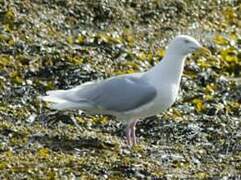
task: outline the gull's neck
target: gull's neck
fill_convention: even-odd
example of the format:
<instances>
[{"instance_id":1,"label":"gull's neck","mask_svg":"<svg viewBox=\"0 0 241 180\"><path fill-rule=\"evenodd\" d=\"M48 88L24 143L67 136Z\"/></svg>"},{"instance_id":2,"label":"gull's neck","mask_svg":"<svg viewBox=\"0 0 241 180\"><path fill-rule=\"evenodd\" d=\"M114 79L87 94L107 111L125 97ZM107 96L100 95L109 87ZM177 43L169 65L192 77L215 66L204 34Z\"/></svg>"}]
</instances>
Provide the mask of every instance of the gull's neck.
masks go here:
<instances>
[{"instance_id":1,"label":"gull's neck","mask_svg":"<svg viewBox=\"0 0 241 180\"><path fill-rule=\"evenodd\" d=\"M163 82L169 82L172 84L176 83L175 84L179 85L181 80L181 76L183 72L184 67L185 55L180 54L176 53L173 53L173 51L167 51L167 53L165 57L155 66L148 71L146 73L146 77L153 83L157 85L163 85Z\"/></svg>"}]
</instances>

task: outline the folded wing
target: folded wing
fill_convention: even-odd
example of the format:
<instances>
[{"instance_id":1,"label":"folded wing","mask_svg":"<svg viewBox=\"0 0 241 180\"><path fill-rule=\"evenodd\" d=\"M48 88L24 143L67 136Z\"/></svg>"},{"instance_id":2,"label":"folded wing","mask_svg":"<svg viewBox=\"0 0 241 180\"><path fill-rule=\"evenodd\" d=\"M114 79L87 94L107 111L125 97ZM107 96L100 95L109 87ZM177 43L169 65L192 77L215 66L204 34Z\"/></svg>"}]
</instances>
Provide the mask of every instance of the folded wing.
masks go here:
<instances>
[{"instance_id":1,"label":"folded wing","mask_svg":"<svg viewBox=\"0 0 241 180\"><path fill-rule=\"evenodd\" d=\"M48 96L43 96L42 99L44 100L53 102L52 108L57 109L80 109L95 113L96 112L100 113L111 112L118 112L129 111L144 105L148 103L155 98L157 93L155 88L145 81L139 77L127 76L118 76L116 77L101 81L87 83L68 90L61 90L49 91L47 92Z\"/></svg>"}]
</instances>

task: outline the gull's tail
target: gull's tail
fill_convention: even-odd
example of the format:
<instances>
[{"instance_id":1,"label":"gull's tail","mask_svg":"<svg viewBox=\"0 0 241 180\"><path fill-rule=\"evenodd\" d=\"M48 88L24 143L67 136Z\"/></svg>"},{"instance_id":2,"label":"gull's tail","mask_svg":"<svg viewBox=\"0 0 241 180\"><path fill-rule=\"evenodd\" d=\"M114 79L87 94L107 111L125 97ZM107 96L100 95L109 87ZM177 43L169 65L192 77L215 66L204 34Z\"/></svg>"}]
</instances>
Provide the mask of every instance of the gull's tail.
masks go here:
<instances>
[{"instance_id":1,"label":"gull's tail","mask_svg":"<svg viewBox=\"0 0 241 180\"><path fill-rule=\"evenodd\" d=\"M49 108L50 107L52 109L63 110L72 109L76 109L81 108L81 103L76 103L78 102L73 101L66 97L70 94L70 90L52 90L45 92L48 94L45 96L39 96L39 99L44 100L42 101L50 102Z\"/></svg>"},{"instance_id":2,"label":"gull's tail","mask_svg":"<svg viewBox=\"0 0 241 180\"><path fill-rule=\"evenodd\" d=\"M92 110L93 106L89 102L86 97L88 97L88 93L92 90L91 89L96 83L95 84L92 82L88 82L78 86L77 86L71 89L65 90L51 90L46 92L47 95L45 96L39 96L40 99L50 103L49 107L52 109L63 110L71 110L75 109L84 110L88 110L90 107Z\"/></svg>"}]
</instances>

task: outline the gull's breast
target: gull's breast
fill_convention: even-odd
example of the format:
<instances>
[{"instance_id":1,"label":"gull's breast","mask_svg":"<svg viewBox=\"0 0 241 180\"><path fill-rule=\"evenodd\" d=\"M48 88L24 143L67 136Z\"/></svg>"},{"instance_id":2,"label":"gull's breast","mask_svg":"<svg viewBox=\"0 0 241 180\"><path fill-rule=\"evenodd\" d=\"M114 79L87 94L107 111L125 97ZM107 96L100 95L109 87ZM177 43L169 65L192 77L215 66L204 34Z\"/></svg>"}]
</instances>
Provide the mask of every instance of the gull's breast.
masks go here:
<instances>
[{"instance_id":1,"label":"gull's breast","mask_svg":"<svg viewBox=\"0 0 241 180\"><path fill-rule=\"evenodd\" d=\"M162 87L158 89L158 94L152 106L151 111L153 111L153 116L155 112L155 114L158 114L165 111L166 110L175 102L178 92L178 88L175 84L171 84L171 85L164 87L162 85Z\"/></svg>"}]
</instances>

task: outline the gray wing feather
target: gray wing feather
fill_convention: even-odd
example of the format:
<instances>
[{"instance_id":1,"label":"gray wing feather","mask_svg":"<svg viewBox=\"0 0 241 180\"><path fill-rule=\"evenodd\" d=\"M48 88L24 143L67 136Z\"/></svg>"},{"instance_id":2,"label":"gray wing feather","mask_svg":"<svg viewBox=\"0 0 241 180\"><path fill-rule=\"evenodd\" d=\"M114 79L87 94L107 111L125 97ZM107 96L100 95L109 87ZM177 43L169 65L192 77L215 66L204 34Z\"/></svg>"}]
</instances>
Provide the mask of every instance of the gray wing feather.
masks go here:
<instances>
[{"instance_id":1,"label":"gray wing feather","mask_svg":"<svg viewBox=\"0 0 241 180\"><path fill-rule=\"evenodd\" d=\"M156 97L157 92L155 88L148 83L142 80L138 77L132 77L120 76L122 77L117 77L98 82L95 84L91 84L88 88L88 85L85 89L81 89L75 93L75 97L74 101L84 102L88 102L92 106L96 108L100 108L104 110L109 111L119 112L128 111L139 107L146 104Z\"/></svg>"}]
</instances>

